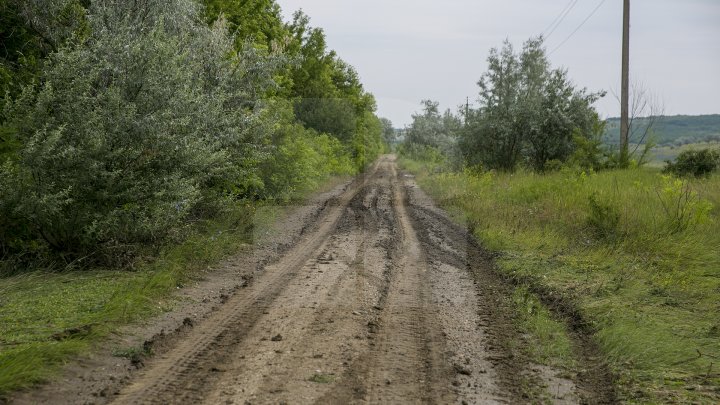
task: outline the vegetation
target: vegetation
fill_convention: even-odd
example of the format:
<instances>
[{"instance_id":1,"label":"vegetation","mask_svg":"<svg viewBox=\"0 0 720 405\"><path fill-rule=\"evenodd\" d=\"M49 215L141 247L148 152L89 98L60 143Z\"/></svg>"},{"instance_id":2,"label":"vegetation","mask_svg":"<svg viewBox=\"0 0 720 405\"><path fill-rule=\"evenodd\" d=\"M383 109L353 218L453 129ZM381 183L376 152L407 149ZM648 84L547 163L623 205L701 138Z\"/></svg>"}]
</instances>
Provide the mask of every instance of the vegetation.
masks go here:
<instances>
[{"instance_id":1,"label":"vegetation","mask_svg":"<svg viewBox=\"0 0 720 405\"><path fill-rule=\"evenodd\" d=\"M486 247L500 253L497 263L502 272L527 284L532 291L539 286L550 289L576 305L591 327L607 361L619 377L618 385L624 401L659 403L669 402L716 401L720 396L716 389L720 381L716 368L720 350L717 344L718 334L717 303L720 297L720 253L716 247L720 242L716 229L720 224L720 176L695 180L678 180L651 170L618 170L591 174L570 170L542 175L525 172L511 174L433 173L422 164L409 165L420 171L419 183L441 204L469 224ZM536 360L549 365L562 365L567 352L567 338L558 338L563 332L539 309L534 309L541 314L524 321L527 330L541 346L532 348ZM521 306L534 304L521 294Z\"/></svg>"},{"instance_id":2,"label":"vegetation","mask_svg":"<svg viewBox=\"0 0 720 405\"><path fill-rule=\"evenodd\" d=\"M665 168L665 172L674 174L678 176L687 176L702 177L707 176L716 171L720 162L720 152L709 149L702 149L700 150L689 150L681 152L677 157L675 162L668 161Z\"/></svg>"},{"instance_id":3,"label":"vegetation","mask_svg":"<svg viewBox=\"0 0 720 405\"><path fill-rule=\"evenodd\" d=\"M526 41L520 54L515 53L511 44L506 41L501 50L492 49L488 58L488 69L479 82L480 91L479 95L480 109L467 113L467 126L462 130L461 144L466 162L472 166L511 171L522 164L540 172L548 169L549 162L568 160L574 151L576 143L574 137L591 138L595 133L598 115L591 106L604 93L587 93L585 89L579 90L568 80L566 71L551 68L544 51L542 37Z\"/></svg>"},{"instance_id":4,"label":"vegetation","mask_svg":"<svg viewBox=\"0 0 720 405\"><path fill-rule=\"evenodd\" d=\"M282 22L277 4L270 0L245 2L212 0L203 5L193 0L144 0L142 6L125 2L94 2L87 4L73 0L48 0L28 2L4 1L2 18L20 29L5 36L30 35L39 61L27 67L21 64L23 49L11 48L4 61L8 101L0 120L0 270L7 274L30 268L100 265L125 265L167 243L177 243L192 233L192 224L224 213L243 200L290 198L296 191L312 187L330 174L349 174L361 169L384 149L381 121L374 115L375 105L372 95L364 91L354 70L326 48L323 31L309 26L309 18L298 11L291 23Z\"/></svg>"},{"instance_id":5,"label":"vegetation","mask_svg":"<svg viewBox=\"0 0 720 405\"><path fill-rule=\"evenodd\" d=\"M408 137L400 149L403 167L417 174L418 182L437 201L471 229L485 247L497 253L498 270L518 285L514 297L518 313L518 327L527 333L514 345L526 351L535 361L577 373L579 342L573 339L574 333L590 333L617 379L617 388L623 401L632 403L713 402L720 400L720 387L717 304L720 297L720 235L720 177L710 174L710 162L717 158L715 151L685 153L665 176L658 170L638 167L619 168L618 157L603 144L604 123L599 121L591 103L600 95L579 92L562 80L564 72L547 70L540 41L530 40L518 57L507 42L502 51L493 50L480 86L481 108L467 114L467 124L455 132L465 159L463 167L454 166L452 156L431 141L417 142L422 136ZM560 301L574 309L579 319L568 319L566 313L542 304ZM529 72L546 72L538 78L558 78L559 86L531 81ZM699 177L674 177L674 173L703 174ZM559 108L537 108L550 101ZM549 87L565 91L540 91ZM582 330L571 329L583 324Z\"/></svg>"},{"instance_id":6,"label":"vegetation","mask_svg":"<svg viewBox=\"0 0 720 405\"><path fill-rule=\"evenodd\" d=\"M168 294L212 263L232 253L249 240L258 207L296 199L337 175L351 175L363 169L385 149L383 123L375 114L375 98L364 89L355 70L327 48L323 31L310 26L310 18L298 11L292 21L284 22L275 0L157 0L92 2L83 0L1 0L0 5L0 94L0 315L0 394L44 379L69 357L87 348L120 325L169 307Z\"/></svg>"}]
</instances>

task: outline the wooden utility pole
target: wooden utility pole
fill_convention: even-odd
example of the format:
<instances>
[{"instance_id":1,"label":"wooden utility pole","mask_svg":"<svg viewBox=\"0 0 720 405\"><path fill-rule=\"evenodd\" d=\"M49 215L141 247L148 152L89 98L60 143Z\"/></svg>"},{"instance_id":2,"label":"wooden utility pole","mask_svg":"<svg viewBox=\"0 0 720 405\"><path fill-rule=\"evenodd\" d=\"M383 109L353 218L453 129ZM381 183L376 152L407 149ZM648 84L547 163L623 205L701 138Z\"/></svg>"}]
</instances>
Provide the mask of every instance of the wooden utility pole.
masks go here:
<instances>
[{"instance_id":1,"label":"wooden utility pole","mask_svg":"<svg viewBox=\"0 0 720 405\"><path fill-rule=\"evenodd\" d=\"M624 0L623 23L622 65L621 94L621 114L620 143L621 163L626 164L629 158L628 154L629 132L630 131L629 124L629 47L630 13L630 0Z\"/></svg>"},{"instance_id":2,"label":"wooden utility pole","mask_svg":"<svg viewBox=\"0 0 720 405\"><path fill-rule=\"evenodd\" d=\"M466 98L465 115L465 125L467 125L469 112L469 97Z\"/></svg>"}]
</instances>

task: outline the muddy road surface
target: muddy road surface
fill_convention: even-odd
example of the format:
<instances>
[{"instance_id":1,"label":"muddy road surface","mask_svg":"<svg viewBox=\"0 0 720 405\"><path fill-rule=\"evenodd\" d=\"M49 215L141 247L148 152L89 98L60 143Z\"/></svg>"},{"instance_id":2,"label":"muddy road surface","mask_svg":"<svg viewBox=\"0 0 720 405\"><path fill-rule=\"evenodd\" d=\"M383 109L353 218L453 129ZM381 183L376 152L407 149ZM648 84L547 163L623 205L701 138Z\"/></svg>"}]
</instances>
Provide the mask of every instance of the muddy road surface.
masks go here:
<instances>
[{"instance_id":1,"label":"muddy road surface","mask_svg":"<svg viewBox=\"0 0 720 405\"><path fill-rule=\"evenodd\" d=\"M556 403L602 402L580 384L558 377L559 372L531 364L509 346L517 335L512 319L511 289L493 272L490 259L463 228L452 223L415 184L412 177L399 171L394 156L386 156L327 201L301 232L302 236L261 268L249 283L227 295L205 318L187 324L181 337L159 349L113 391L94 398L96 403L137 404L201 403L212 404L291 404L404 403L473 404L551 402Z\"/></svg>"}]
</instances>

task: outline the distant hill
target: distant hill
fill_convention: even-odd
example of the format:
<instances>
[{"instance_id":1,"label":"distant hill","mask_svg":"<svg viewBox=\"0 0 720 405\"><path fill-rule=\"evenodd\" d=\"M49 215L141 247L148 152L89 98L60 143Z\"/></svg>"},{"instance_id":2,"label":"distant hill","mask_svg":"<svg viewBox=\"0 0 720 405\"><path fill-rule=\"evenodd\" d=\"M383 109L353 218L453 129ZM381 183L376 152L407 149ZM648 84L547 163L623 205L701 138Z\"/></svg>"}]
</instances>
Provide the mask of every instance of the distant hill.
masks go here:
<instances>
[{"instance_id":1,"label":"distant hill","mask_svg":"<svg viewBox=\"0 0 720 405\"><path fill-rule=\"evenodd\" d=\"M667 116L657 117L654 129L654 141L659 145L668 146L672 145L677 146L694 143L705 142L720 142L720 114L710 115L688 116L687 115ZM619 134L620 118L608 118L607 121L606 133L603 137L604 143L617 145L619 142ZM647 118L635 119L639 126L647 125Z\"/></svg>"}]
</instances>

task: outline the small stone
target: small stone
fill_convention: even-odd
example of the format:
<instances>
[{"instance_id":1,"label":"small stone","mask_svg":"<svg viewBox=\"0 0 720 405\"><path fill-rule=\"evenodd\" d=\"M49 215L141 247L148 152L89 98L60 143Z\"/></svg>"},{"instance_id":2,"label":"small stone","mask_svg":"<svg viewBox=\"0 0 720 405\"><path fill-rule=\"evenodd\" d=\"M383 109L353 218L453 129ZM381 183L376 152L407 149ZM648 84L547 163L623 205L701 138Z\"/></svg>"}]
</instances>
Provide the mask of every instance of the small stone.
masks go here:
<instances>
[{"instance_id":1,"label":"small stone","mask_svg":"<svg viewBox=\"0 0 720 405\"><path fill-rule=\"evenodd\" d=\"M271 338L271 341L278 342L283 340L283 338L281 334L277 334Z\"/></svg>"}]
</instances>

